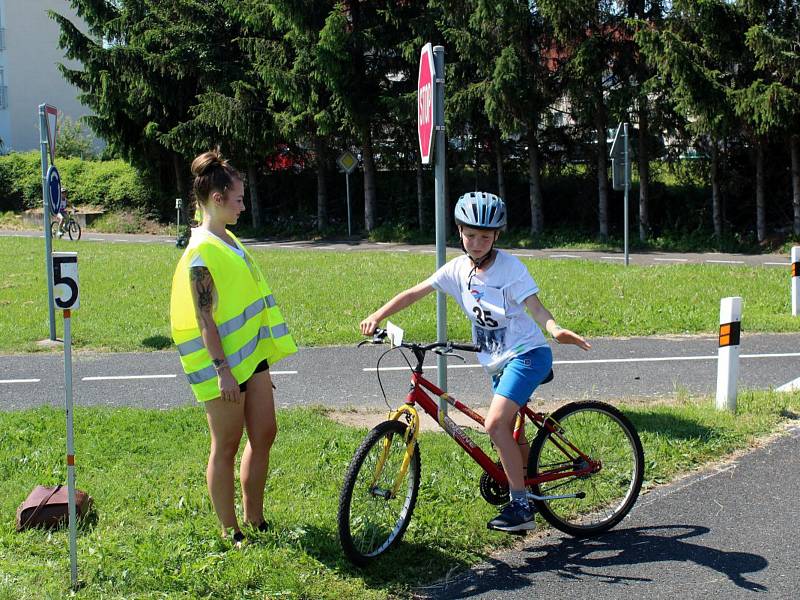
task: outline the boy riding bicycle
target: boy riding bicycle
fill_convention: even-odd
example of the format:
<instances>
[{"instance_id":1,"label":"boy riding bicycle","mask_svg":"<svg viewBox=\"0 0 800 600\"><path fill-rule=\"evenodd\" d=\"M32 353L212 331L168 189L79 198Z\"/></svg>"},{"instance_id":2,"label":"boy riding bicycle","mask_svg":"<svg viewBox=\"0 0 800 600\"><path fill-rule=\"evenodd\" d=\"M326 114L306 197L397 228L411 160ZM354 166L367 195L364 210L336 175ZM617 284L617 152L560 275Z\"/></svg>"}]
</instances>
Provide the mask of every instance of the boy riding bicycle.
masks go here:
<instances>
[{"instance_id":1,"label":"boy riding bicycle","mask_svg":"<svg viewBox=\"0 0 800 600\"><path fill-rule=\"evenodd\" d=\"M482 347L478 359L492 378L493 396L485 421L485 427L498 452L508 480L511 500L487 526L491 529L509 532L535 529L534 514L528 502L523 468L527 447L518 446L512 435L516 414L551 371L552 353L540 328L544 328L557 342L577 345L585 351L592 347L583 337L557 325L552 315L537 298L539 288L522 262L510 254L493 247L506 223L505 203L497 196L482 192L471 192L460 197L455 208L455 218L464 255L450 261L424 281L400 293L360 323L361 334L371 335L382 320L407 307L435 290L451 295L471 321L473 342Z\"/></svg>"}]
</instances>

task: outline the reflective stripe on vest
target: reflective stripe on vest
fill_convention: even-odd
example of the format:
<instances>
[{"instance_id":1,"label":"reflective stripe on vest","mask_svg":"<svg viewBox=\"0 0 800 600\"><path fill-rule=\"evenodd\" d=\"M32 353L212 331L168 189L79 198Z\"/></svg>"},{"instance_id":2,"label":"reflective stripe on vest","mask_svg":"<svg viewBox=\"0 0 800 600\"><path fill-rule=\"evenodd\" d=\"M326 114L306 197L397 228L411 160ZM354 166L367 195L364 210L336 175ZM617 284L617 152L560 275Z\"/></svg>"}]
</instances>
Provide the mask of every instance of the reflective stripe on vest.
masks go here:
<instances>
[{"instance_id":1,"label":"reflective stripe on vest","mask_svg":"<svg viewBox=\"0 0 800 600\"><path fill-rule=\"evenodd\" d=\"M273 295L269 294L266 298L260 298L247 307L241 314L226 321L218 326L219 338L223 338L239 329L245 325L247 321L261 313L266 308L270 308L277 305ZM185 356L204 348L202 337L198 337L177 345L178 351L181 356Z\"/></svg>"}]
</instances>

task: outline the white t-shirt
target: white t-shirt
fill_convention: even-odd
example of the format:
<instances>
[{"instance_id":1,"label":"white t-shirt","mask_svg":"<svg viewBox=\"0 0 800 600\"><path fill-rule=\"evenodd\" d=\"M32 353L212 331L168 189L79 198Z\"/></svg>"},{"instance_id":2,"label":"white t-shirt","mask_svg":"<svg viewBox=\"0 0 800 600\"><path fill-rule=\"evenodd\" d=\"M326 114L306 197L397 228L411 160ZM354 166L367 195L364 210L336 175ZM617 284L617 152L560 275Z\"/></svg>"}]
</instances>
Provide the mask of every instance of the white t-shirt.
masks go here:
<instances>
[{"instance_id":1,"label":"white t-shirt","mask_svg":"<svg viewBox=\"0 0 800 600\"><path fill-rule=\"evenodd\" d=\"M472 323L472 340L483 349L478 355L479 361L490 374L498 371L512 358L548 343L537 324L525 309L524 300L538 292L539 288L523 263L515 257L498 249L497 254L489 269L481 273L474 272L472 262L466 254L449 261L426 280L435 289L448 294L454 298Z\"/></svg>"},{"instance_id":2,"label":"white t-shirt","mask_svg":"<svg viewBox=\"0 0 800 600\"><path fill-rule=\"evenodd\" d=\"M224 244L228 247L244 260L245 258L244 250L238 246L232 246L211 232L202 228L199 227L190 229L192 238L199 237L198 241L210 237L215 238ZM190 264L190 268L195 267L206 266L200 254L198 252L192 260Z\"/></svg>"}]
</instances>

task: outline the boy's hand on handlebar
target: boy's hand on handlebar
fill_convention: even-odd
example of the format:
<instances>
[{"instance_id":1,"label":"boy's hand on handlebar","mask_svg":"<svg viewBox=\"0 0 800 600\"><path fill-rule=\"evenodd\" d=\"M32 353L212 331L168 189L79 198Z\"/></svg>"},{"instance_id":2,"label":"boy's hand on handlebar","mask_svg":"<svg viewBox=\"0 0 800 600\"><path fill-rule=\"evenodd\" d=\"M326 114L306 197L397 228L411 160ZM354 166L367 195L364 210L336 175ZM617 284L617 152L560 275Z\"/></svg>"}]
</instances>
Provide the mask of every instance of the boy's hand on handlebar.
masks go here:
<instances>
[{"instance_id":1,"label":"boy's hand on handlebar","mask_svg":"<svg viewBox=\"0 0 800 600\"><path fill-rule=\"evenodd\" d=\"M372 335L379 326L380 320L375 318L374 315L371 315L361 321L360 326L360 330L363 335Z\"/></svg>"},{"instance_id":2,"label":"boy's hand on handlebar","mask_svg":"<svg viewBox=\"0 0 800 600\"><path fill-rule=\"evenodd\" d=\"M556 327L552 333L554 339L560 344L570 344L578 346L584 350L589 350L592 345L581 336L570 330L559 327Z\"/></svg>"}]
</instances>

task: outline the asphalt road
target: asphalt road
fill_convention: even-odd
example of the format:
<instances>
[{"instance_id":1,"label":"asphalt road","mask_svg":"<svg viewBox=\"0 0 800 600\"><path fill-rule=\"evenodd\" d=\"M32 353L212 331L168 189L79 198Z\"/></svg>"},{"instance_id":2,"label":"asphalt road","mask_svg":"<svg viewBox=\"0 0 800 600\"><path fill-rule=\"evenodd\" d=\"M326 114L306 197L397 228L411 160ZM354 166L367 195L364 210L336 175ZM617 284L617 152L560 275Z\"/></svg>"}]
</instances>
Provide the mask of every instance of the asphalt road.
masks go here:
<instances>
[{"instance_id":1,"label":"asphalt road","mask_svg":"<svg viewBox=\"0 0 800 600\"><path fill-rule=\"evenodd\" d=\"M674 598L735 600L749 598L792 599L800 597L800 570L798 566L796 533L800 527L800 496L795 492L800 486L800 427L796 426L784 436L762 448L724 464L693 475L641 497L633 511L615 530L597 538L580 540L552 531L527 536L516 550L494 556L472 570L452 576L450 580L419 590L420 597L440 599L509 599L552 598L604 600Z\"/></svg>"},{"instance_id":2,"label":"asphalt road","mask_svg":"<svg viewBox=\"0 0 800 600\"><path fill-rule=\"evenodd\" d=\"M547 402L582 399L645 400L673 397L678 390L694 394L714 394L716 387L717 365L717 339L713 337L594 338L592 351L584 352L573 346L553 344L555 380L537 390L535 398ZM387 346L345 347L302 348L298 353L271 368L277 390L276 401L279 407L322 405L335 408L385 409L374 367ZM194 403L175 351L144 353L73 353L73 383L75 405L138 406L148 408L167 408ZM0 355L0 410L15 410L44 405L62 405L64 368L62 352L15 355ZM775 389L800 377L800 334L744 334L740 346L739 389ZM488 379L472 355L465 355L466 363L451 358L447 385L451 394L471 405L484 406L491 397ZM408 388L408 369L398 351L394 351L381 361L381 378L393 406L399 405ZM432 382L438 380L435 368L426 371Z\"/></svg>"}]
</instances>

